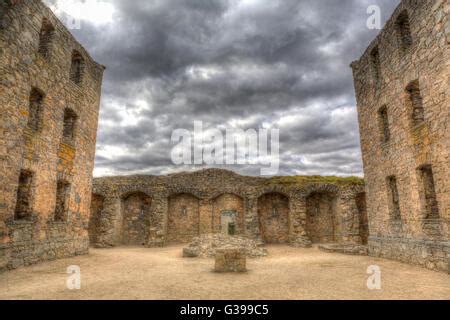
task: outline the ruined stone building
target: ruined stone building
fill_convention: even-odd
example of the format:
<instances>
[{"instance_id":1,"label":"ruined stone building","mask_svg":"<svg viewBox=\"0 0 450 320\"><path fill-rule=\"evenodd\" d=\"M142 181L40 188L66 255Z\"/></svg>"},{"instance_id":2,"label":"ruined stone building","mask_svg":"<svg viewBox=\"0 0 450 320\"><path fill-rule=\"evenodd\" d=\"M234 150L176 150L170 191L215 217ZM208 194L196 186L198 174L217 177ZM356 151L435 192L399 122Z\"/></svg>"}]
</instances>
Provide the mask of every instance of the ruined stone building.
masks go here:
<instances>
[{"instance_id":1,"label":"ruined stone building","mask_svg":"<svg viewBox=\"0 0 450 320\"><path fill-rule=\"evenodd\" d=\"M87 253L89 245L88 228L99 105L102 78L104 67L96 63L48 8L40 1L0 0L0 203L0 269L13 268L45 260Z\"/></svg>"},{"instance_id":2,"label":"ruined stone building","mask_svg":"<svg viewBox=\"0 0 450 320\"><path fill-rule=\"evenodd\" d=\"M214 169L163 176L136 176L99 178L92 181L101 86L104 67L96 63L41 1L0 0L0 271L47 260L87 253L90 244L97 247L136 245L155 247L189 242L196 236L213 233L244 236L266 244L287 244L303 247L325 243L355 246L368 245L370 255L398 260L448 272L450 195L449 184L449 45L450 41L449 6L446 0L404 0L387 24L360 59L352 64L356 88L365 176L365 182L343 178L297 177L266 178L242 176L229 171Z\"/></svg>"},{"instance_id":3,"label":"ruined stone building","mask_svg":"<svg viewBox=\"0 0 450 320\"><path fill-rule=\"evenodd\" d=\"M98 247L125 245L162 246L170 244L188 243L195 237L203 234L220 233L235 235L242 235L266 244L290 244L296 246L308 247L313 243L324 243L363 244L367 243L368 233L365 203L364 186L362 182L343 178L328 183L325 178L302 177L268 178L242 176L229 171L216 169L209 169L191 173L183 173L166 176L136 176L99 178L94 180L94 192L92 204L90 228L91 243Z\"/></svg>"},{"instance_id":4,"label":"ruined stone building","mask_svg":"<svg viewBox=\"0 0 450 320\"><path fill-rule=\"evenodd\" d=\"M449 50L450 38L449 5L447 0L424 1L404 0L375 40L370 45L361 58L352 64L356 89L367 195L367 208L370 228L369 249L372 255L420 265L433 269L448 271L450 250L449 235L450 196L449 169L450 162L449 151L450 134L449 125L450 98L449 93L450 61Z\"/></svg>"},{"instance_id":5,"label":"ruined stone building","mask_svg":"<svg viewBox=\"0 0 450 320\"><path fill-rule=\"evenodd\" d=\"M312 243L338 242L345 243L366 243L368 235L362 180L355 183L344 179L325 184L321 179L287 183L270 179L245 177L224 170L205 170L200 172L157 177L150 176L97 179L92 193L92 177L103 67L97 64L41 1L1 0L0 5L0 103L1 107L0 126L0 270L10 269L42 261L88 253L89 244L102 247L125 245L161 246L176 243L187 243L200 234L219 233L242 235L268 243L287 243L300 246L308 246Z\"/></svg>"}]
</instances>

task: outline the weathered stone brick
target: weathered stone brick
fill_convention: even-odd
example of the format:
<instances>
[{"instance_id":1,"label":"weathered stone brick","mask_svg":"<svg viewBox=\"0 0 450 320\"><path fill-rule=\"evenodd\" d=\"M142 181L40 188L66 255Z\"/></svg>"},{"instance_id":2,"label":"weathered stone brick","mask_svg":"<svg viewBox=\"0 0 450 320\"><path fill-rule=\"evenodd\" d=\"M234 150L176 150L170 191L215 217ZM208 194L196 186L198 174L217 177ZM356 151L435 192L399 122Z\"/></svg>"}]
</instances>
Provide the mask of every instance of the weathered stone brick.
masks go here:
<instances>
[{"instance_id":1,"label":"weathered stone brick","mask_svg":"<svg viewBox=\"0 0 450 320\"><path fill-rule=\"evenodd\" d=\"M247 271L246 264L246 256L245 252L241 249L237 248L222 248L216 250L215 263L215 272L224 273L234 272L238 273Z\"/></svg>"},{"instance_id":2,"label":"weathered stone brick","mask_svg":"<svg viewBox=\"0 0 450 320\"><path fill-rule=\"evenodd\" d=\"M449 270L450 235L449 220L450 215L449 150L450 133L449 126L450 97L448 88L450 73L448 38L449 13L447 1L437 0L427 1L403 0L378 36L370 45L360 59L352 64L356 90L367 195L367 206L370 228L369 248L372 255L386 257L445 271ZM374 63L371 54L375 49L378 54L378 71L374 71Z\"/></svg>"},{"instance_id":3,"label":"weathered stone brick","mask_svg":"<svg viewBox=\"0 0 450 320\"><path fill-rule=\"evenodd\" d=\"M188 243L200 235L214 234L227 234L241 236L266 243L283 243L301 247L308 247L313 242L322 243L327 242L365 244L367 237L367 221L362 181L351 181L344 179L338 179L333 183L322 182L323 178L293 177L292 182L279 182L276 178L272 179L242 176L230 171L215 169L208 169L196 172L175 174L168 176L145 176L109 177L94 179L94 192L91 210L91 239L93 246L104 247L127 244L144 244L149 247L177 243Z\"/></svg>"},{"instance_id":4,"label":"weathered stone brick","mask_svg":"<svg viewBox=\"0 0 450 320\"><path fill-rule=\"evenodd\" d=\"M14 268L50 259L65 257L88 252L89 243L87 226L89 219L92 178L101 84L104 67L94 61L50 10L40 1L0 1L0 103L2 110L0 114L0 240L0 268ZM81 84L75 84L70 78L70 68L74 51L81 54L84 64ZM65 112L69 108L76 116L76 123L70 146L63 138L70 132ZM71 185L66 194L60 193L63 198L57 196L58 184L61 180ZM19 188L21 171L33 173L29 185L23 183ZM55 212L61 212L62 221L55 222ZM62 211L57 210L57 197L59 206Z\"/></svg>"}]
</instances>

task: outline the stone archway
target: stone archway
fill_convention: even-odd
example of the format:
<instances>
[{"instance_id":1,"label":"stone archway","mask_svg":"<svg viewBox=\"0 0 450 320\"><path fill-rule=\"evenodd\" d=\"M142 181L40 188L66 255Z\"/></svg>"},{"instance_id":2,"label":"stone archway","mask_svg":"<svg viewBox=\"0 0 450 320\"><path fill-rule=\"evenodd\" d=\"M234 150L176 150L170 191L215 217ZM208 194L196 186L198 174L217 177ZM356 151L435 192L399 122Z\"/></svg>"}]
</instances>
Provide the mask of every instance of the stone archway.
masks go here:
<instances>
[{"instance_id":1,"label":"stone archway","mask_svg":"<svg viewBox=\"0 0 450 320\"><path fill-rule=\"evenodd\" d=\"M235 234L239 235L244 233L244 202L242 198L234 194L222 194L213 200L212 228L214 233L228 233L228 229L230 224L234 224L235 228Z\"/></svg>"},{"instance_id":2,"label":"stone archway","mask_svg":"<svg viewBox=\"0 0 450 320\"><path fill-rule=\"evenodd\" d=\"M339 231L339 224L337 218L337 209L336 201L337 203L336 195L329 192L320 191L318 192L313 192L307 197L306 202L307 215L306 224L306 230L310 240L314 243L327 243L336 242Z\"/></svg>"},{"instance_id":3,"label":"stone archway","mask_svg":"<svg viewBox=\"0 0 450 320\"><path fill-rule=\"evenodd\" d=\"M200 222L199 211L200 202L198 198L190 194L183 193L175 195L169 197L168 205L167 236L167 243L188 243L195 237L199 235Z\"/></svg>"},{"instance_id":4,"label":"stone archway","mask_svg":"<svg viewBox=\"0 0 450 320\"><path fill-rule=\"evenodd\" d=\"M263 241L268 244L280 244L289 242L289 229L290 225L289 216L290 209L289 202L289 198L281 193L274 192L272 193L267 193L261 196L258 200L257 206L260 230Z\"/></svg>"},{"instance_id":5,"label":"stone archway","mask_svg":"<svg viewBox=\"0 0 450 320\"><path fill-rule=\"evenodd\" d=\"M88 231L89 233L89 240L91 245L93 245L97 243L98 233L99 235L100 222L101 214L103 210L104 206L104 202L105 198L102 195L94 194L93 193L91 201L90 214Z\"/></svg>"},{"instance_id":6,"label":"stone archway","mask_svg":"<svg viewBox=\"0 0 450 320\"><path fill-rule=\"evenodd\" d=\"M122 244L127 245L145 245L146 240L149 228L149 218L152 199L144 193L140 192L136 192L126 195L122 200Z\"/></svg>"}]
</instances>

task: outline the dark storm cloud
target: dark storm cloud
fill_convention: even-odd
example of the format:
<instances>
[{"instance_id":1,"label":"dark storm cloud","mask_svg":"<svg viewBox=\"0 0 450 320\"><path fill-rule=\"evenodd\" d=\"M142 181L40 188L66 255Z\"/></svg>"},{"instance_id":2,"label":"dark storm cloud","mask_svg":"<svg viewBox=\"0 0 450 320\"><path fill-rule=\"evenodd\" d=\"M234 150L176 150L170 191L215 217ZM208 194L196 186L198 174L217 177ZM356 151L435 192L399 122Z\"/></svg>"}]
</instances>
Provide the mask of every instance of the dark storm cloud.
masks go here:
<instances>
[{"instance_id":1,"label":"dark storm cloud","mask_svg":"<svg viewBox=\"0 0 450 320\"><path fill-rule=\"evenodd\" d=\"M335 174L344 175L361 174L358 129L350 63L359 57L377 32L366 28L367 6L374 4L381 6L384 22L400 1L384 0L373 1L350 0L143 0L134 1L111 0L115 10L113 22L104 26L83 21L81 30L74 30L75 35L86 47L96 60L107 66L105 76L98 144L97 174L106 172L122 174L135 172L157 174L181 169L172 165L170 158L170 139L172 131L177 128L192 129L194 120L201 120L210 126L238 123L244 128L260 128L264 123L280 128L281 174ZM259 167L230 167L242 173L259 174Z\"/></svg>"}]
</instances>

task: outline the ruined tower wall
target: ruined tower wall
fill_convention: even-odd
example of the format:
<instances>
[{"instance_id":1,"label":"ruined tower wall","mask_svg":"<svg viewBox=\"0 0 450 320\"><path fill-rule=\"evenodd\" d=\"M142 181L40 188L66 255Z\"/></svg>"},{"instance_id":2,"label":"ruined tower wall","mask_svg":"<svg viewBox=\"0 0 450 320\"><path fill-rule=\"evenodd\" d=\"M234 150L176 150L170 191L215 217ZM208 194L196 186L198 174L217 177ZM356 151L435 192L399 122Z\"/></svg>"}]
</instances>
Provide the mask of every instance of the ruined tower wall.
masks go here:
<instances>
[{"instance_id":1,"label":"ruined tower wall","mask_svg":"<svg viewBox=\"0 0 450 320\"><path fill-rule=\"evenodd\" d=\"M403 0L384 28L359 60L352 64L357 99L365 176L370 232L369 246L371 255L390 258L424 266L428 268L449 271L449 217L450 213L449 152L450 131L449 126L449 53L450 33L448 1L440 0L421 1Z\"/></svg>"},{"instance_id":2,"label":"ruined tower wall","mask_svg":"<svg viewBox=\"0 0 450 320\"><path fill-rule=\"evenodd\" d=\"M101 85L104 68L92 60L88 54L50 10L40 1L2 1L0 20L0 176L0 269L19 267L40 261L88 253L88 220L91 200L92 180Z\"/></svg>"}]
</instances>

